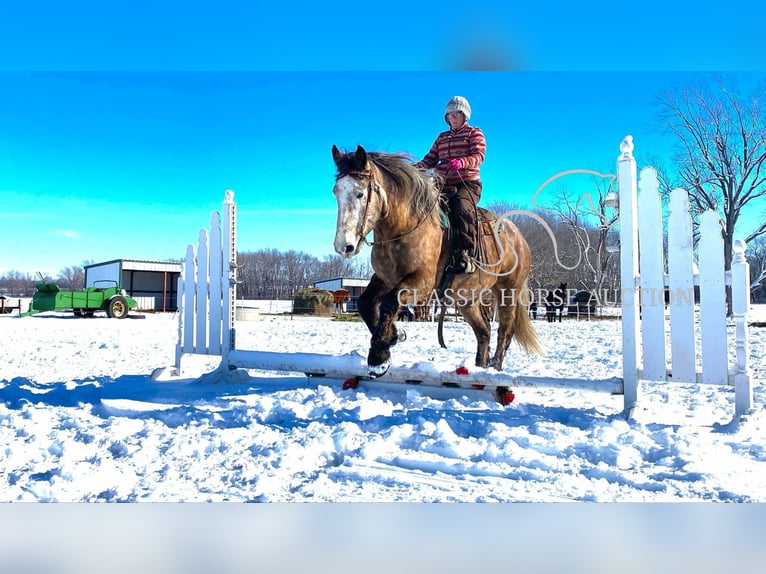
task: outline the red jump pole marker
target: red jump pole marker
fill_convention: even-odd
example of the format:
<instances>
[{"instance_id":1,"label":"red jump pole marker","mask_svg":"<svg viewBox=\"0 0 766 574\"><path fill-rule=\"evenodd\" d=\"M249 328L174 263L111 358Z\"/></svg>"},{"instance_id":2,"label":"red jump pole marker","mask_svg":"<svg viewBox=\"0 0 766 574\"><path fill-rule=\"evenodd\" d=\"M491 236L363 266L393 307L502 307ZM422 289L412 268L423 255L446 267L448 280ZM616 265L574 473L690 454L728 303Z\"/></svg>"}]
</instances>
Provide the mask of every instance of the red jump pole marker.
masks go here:
<instances>
[{"instance_id":1,"label":"red jump pole marker","mask_svg":"<svg viewBox=\"0 0 766 574\"><path fill-rule=\"evenodd\" d=\"M515 398L515 394L511 391L506 391L508 392L503 393L500 399L501 404L505 405L509 405L513 402Z\"/></svg>"},{"instance_id":2,"label":"red jump pole marker","mask_svg":"<svg viewBox=\"0 0 766 574\"><path fill-rule=\"evenodd\" d=\"M349 378L344 381L342 387L343 390L355 389L359 386L359 382L358 378L354 377L353 378Z\"/></svg>"}]
</instances>

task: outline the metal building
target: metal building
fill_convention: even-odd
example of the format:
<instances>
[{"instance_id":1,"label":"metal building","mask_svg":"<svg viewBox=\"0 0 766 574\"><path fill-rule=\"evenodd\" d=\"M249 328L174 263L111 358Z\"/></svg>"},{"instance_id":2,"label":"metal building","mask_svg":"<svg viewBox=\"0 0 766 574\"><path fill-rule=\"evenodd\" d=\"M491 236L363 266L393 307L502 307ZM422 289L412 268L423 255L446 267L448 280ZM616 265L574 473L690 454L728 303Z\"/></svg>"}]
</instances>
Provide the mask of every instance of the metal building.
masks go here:
<instances>
[{"instance_id":1,"label":"metal building","mask_svg":"<svg viewBox=\"0 0 766 574\"><path fill-rule=\"evenodd\" d=\"M99 281L101 286L106 282L112 284L116 283L138 302L138 311L177 311L177 287L181 269L180 263L120 259L110 261L88 265L84 266L85 280L85 287L92 287Z\"/></svg>"},{"instance_id":2,"label":"metal building","mask_svg":"<svg viewBox=\"0 0 766 574\"><path fill-rule=\"evenodd\" d=\"M314 287L324 289L335 293L340 290L347 290L349 296L342 311L345 312L357 312L357 300L369 283L369 279L349 278L340 277L336 278L316 281L313 284Z\"/></svg>"}]
</instances>

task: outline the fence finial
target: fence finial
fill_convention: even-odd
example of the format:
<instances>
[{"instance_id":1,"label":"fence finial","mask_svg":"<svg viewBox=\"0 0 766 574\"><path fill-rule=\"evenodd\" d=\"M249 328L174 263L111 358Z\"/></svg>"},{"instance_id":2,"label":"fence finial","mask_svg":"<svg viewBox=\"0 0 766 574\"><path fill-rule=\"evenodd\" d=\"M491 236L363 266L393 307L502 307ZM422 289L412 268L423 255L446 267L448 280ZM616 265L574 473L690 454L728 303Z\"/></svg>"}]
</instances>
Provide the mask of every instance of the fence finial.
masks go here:
<instances>
[{"instance_id":1,"label":"fence finial","mask_svg":"<svg viewBox=\"0 0 766 574\"><path fill-rule=\"evenodd\" d=\"M633 139L633 135L626 135L620 145L621 156L620 159L627 160L634 158L632 154L634 148Z\"/></svg>"}]
</instances>

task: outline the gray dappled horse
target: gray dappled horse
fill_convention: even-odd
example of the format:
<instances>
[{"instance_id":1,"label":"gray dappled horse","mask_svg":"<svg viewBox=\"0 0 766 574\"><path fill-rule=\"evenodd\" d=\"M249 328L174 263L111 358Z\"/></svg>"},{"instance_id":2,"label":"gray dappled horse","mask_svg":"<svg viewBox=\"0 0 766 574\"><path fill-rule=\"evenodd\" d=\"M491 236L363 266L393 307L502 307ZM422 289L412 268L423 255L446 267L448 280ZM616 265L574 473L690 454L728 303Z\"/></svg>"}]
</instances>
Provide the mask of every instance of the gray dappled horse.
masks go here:
<instances>
[{"instance_id":1,"label":"gray dappled horse","mask_svg":"<svg viewBox=\"0 0 766 574\"><path fill-rule=\"evenodd\" d=\"M404 338L394 324L402 305L418 305L430 301L442 278L449 256L449 231L442 223L439 211L439 192L430 176L413 166L406 154L398 153L368 152L360 145L354 152L345 153L333 146L332 155L337 168L336 180L333 190L338 208L334 249L345 259L359 254L368 234L373 233L371 261L374 272L369 284L358 300L358 309L372 336L367 361L371 376L382 376L390 366L390 348ZM450 286L454 304L472 329L477 340L476 365L501 370L505 354L513 337L527 353L540 352L540 346L527 311L528 304L526 283L531 267L531 254L526 241L514 224L505 219L497 220L486 210L478 209L494 231L490 234L482 233L479 251L485 255L473 274L455 276ZM497 344L493 358L489 360L490 318L494 311L498 322Z\"/></svg>"}]
</instances>

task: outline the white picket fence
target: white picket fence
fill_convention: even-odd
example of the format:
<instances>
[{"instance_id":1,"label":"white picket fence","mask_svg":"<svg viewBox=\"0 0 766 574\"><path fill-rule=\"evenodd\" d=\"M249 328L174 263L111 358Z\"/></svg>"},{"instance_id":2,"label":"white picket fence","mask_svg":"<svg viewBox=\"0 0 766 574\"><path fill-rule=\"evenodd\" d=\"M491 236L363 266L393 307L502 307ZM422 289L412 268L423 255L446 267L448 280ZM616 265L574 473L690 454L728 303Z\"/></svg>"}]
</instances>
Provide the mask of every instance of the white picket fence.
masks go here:
<instances>
[{"instance_id":1,"label":"white picket fence","mask_svg":"<svg viewBox=\"0 0 766 574\"><path fill-rule=\"evenodd\" d=\"M713 210L702 214L697 257L699 272L695 271L692 226L687 192L676 188L671 195L667 225L667 262L663 242L663 215L656 172L651 166L643 169L638 183L631 135L624 138L617 163L622 299L623 377L617 386L624 394L624 406L628 415L638 402L642 381L730 384L735 386L735 418L752 410L753 399L748 362L748 333L746 319L749 302L749 273L744 242L736 241L731 272L725 274L722 236L719 218ZM364 368L356 357L325 357L318 355L280 355L236 350L234 326L237 276L236 247L236 208L231 190L226 192L223 208L223 223L217 211L211 215L210 233L201 229L197 249L189 245L178 287L180 306L175 372L180 375L183 356L188 354L221 355L223 372L240 368L274 368L342 375L342 371ZM572 385L587 389L615 392L615 381L525 380L518 383L565 387ZM735 334L736 359L730 368L725 286L731 286ZM386 376L412 379L412 373L391 371ZM695 305L694 286L699 286L699 305ZM664 305L665 289L670 293L670 305Z\"/></svg>"}]
</instances>

